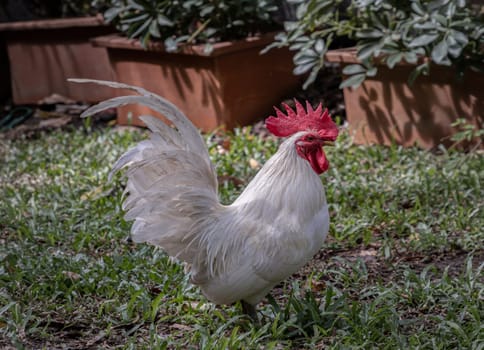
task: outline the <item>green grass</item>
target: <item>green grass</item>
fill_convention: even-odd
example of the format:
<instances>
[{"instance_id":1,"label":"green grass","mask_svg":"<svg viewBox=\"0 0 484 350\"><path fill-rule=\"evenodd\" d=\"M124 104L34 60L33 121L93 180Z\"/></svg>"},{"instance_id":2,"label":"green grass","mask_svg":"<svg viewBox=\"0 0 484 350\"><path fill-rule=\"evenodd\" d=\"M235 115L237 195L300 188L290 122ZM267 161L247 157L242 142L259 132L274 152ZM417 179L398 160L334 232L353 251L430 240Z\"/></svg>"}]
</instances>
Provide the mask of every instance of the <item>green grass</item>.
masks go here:
<instances>
[{"instance_id":1,"label":"green grass","mask_svg":"<svg viewBox=\"0 0 484 350\"><path fill-rule=\"evenodd\" d=\"M32 348L213 349L375 349L484 349L484 285L482 268L484 233L483 199L484 159L481 153L442 152L438 154L396 147L359 147L351 144L347 135L342 135L335 148L327 151L332 168L323 176L332 218L329 238L319 254L299 273L276 287L271 298L259 307L262 319L260 326L254 326L242 316L239 305L215 306L206 300L183 273L183 267L167 258L162 251L147 245L132 245L127 240L130 224L123 220L120 206L123 180L119 177L110 185L106 180L110 167L121 153L147 134L140 132L118 132L112 129L52 132L30 140L0 141L0 347ZM261 139L246 130L238 130L235 134L206 137L220 176L220 191L223 202L233 201L257 170L257 163L262 164L278 147L273 139Z\"/></svg>"}]
</instances>

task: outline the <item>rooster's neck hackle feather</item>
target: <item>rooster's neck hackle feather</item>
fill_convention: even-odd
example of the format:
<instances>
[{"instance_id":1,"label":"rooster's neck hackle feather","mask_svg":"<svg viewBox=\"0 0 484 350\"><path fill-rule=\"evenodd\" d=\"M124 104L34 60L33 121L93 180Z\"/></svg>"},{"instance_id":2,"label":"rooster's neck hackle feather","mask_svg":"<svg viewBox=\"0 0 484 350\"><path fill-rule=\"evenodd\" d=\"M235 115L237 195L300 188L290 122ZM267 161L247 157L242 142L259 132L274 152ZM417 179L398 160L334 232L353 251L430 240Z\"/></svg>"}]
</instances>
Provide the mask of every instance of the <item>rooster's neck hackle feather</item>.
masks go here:
<instances>
[{"instance_id":1,"label":"rooster's neck hackle feather","mask_svg":"<svg viewBox=\"0 0 484 350\"><path fill-rule=\"evenodd\" d=\"M315 182L320 186L320 179L314 172L308 162L299 157L294 146L295 141L307 132L298 132L285 140L279 147L278 151L271 157L248 185L235 203L239 203L246 200L250 196L254 196L265 197L281 206L300 206L304 207L309 202L303 198L310 198L305 190L308 185L308 191L315 191L312 186Z\"/></svg>"}]
</instances>

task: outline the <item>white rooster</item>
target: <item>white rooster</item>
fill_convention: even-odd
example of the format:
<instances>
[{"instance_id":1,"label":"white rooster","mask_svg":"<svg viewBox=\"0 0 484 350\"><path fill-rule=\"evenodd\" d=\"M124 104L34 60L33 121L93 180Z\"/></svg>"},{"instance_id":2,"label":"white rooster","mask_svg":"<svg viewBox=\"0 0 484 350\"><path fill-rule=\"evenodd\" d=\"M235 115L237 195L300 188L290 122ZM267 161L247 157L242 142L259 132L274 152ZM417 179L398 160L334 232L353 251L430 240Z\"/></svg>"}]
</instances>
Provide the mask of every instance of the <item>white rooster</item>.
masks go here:
<instances>
[{"instance_id":1,"label":"white rooster","mask_svg":"<svg viewBox=\"0 0 484 350\"><path fill-rule=\"evenodd\" d=\"M141 88L113 82L72 79L76 82L93 82L115 88L130 89L140 94L113 98L95 105L84 112L83 116L92 115L106 109L132 103L142 104L166 116L174 125L176 129L151 116L140 117L152 132L150 139L141 142L127 152L115 163L111 174L127 166L127 196L123 204L127 220L134 220L131 232L133 242L146 242L160 247L168 254L187 263L191 276L191 282L199 286L206 297L216 304L230 304L240 300L245 313L256 319L255 305L265 297L273 287L305 265L320 248L329 230L329 216L324 190L319 175L328 169L329 163L321 146L336 140L338 129L321 105L314 111L308 102L306 108L296 101L296 111L285 105L287 116L276 108L276 117L268 117L266 127L276 136L287 137L273 157L269 159L243 192L231 205L226 206L219 203L217 177L205 143L199 132L178 108L166 100Z\"/></svg>"}]
</instances>

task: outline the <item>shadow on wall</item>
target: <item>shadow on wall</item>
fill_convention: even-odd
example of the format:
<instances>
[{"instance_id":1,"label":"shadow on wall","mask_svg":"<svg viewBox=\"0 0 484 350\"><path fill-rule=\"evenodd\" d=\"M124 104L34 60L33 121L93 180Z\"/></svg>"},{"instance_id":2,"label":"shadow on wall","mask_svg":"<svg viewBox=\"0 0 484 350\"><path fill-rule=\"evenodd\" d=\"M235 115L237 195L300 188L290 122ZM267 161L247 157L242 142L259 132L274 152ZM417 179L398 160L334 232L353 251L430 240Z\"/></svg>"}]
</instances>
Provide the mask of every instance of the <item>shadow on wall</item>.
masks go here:
<instances>
[{"instance_id":1,"label":"shadow on wall","mask_svg":"<svg viewBox=\"0 0 484 350\"><path fill-rule=\"evenodd\" d=\"M198 126L204 128L209 126L210 122L205 120L214 114L218 116L223 115L223 106L218 94L218 83L213 74L213 69L211 61L204 57L175 54L164 55L158 52L118 49L109 49L110 59L116 73L117 80L146 89L163 97L182 109L184 113L190 116L197 116L199 120ZM141 125L137 117L144 115L154 115L161 119L165 119L147 107L136 105L128 105L118 108L118 121L122 124L130 124ZM116 94L120 96L134 93L128 90L117 90Z\"/></svg>"},{"instance_id":2,"label":"shadow on wall","mask_svg":"<svg viewBox=\"0 0 484 350\"><path fill-rule=\"evenodd\" d=\"M0 96L0 103L4 103L11 99L11 97L10 68L5 42L0 36Z\"/></svg>"},{"instance_id":3,"label":"shadow on wall","mask_svg":"<svg viewBox=\"0 0 484 350\"><path fill-rule=\"evenodd\" d=\"M461 81L457 80L453 72L443 67L432 67L430 76L420 76L411 87L407 83L408 77L413 68L405 66L395 68L391 70L385 67L380 67L378 73L378 80L368 79L357 90L345 89L345 95L348 117L352 129L355 135L355 141L359 143L370 143L390 144L395 141L399 144L409 146L417 143L421 146L427 148L433 147L440 142L447 145L451 143L449 136L453 130L450 124L458 118L465 118L472 124L482 128L484 113L484 75L474 74L469 71Z\"/></svg>"}]
</instances>

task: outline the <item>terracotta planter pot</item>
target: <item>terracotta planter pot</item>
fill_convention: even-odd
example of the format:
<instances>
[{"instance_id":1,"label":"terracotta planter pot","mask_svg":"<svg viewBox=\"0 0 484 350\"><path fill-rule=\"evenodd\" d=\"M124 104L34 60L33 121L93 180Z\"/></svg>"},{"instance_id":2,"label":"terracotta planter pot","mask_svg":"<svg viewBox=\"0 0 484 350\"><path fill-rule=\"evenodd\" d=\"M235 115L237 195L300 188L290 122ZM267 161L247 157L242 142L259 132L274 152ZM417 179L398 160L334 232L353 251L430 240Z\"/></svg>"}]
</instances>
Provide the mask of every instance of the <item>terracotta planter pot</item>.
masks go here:
<instances>
[{"instance_id":1,"label":"terracotta planter pot","mask_svg":"<svg viewBox=\"0 0 484 350\"><path fill-rule=\"evenodd\" d=\"M92 46L88 40L92 37L112 33L113 29L105 25L100 17L75 18L0 23L0 35L5 39L10 63L11 81L14 104L34 104L46 96L56 93L78 101L94 102L106 99L112 96L112 91L107 88L94 88L77 84L67 83L66 78L87 78L113 80L114 75L105 49Z\"/></svg>"},{"instance_id":2,"label":"terracotta planter pot","mask_svg":"<svg viewBox=\"0 0 484 350\"><path fill-rule=\"evenodd\" d=\"M484 74L468 72L462 81L457 81L455 73L450 67L432 66L429 76L419 76L412 86L407 85L408 77L415 66L408 64L402 64L390 69L383 65L379 66L377 76L366 79L358 89L344 88L344 96L348 123L356 143L363 144L382 144L389 145L395 142L400 145L409 146L416 144L424 148L433 148L442 143L447 145L451 144L450 138L456 130L449 125L459 118L466 118L470 123L481 127L484 120ZM327 52L326 61L339 63L343 67L349 64L358 63L355 49L343 49Z\"/></svg>"},{"instance_id":3,"label":"terracotta planter pot","mask_svg":"<svg viewBox=\"0 0 484 350\"><path fill-rule=\"evenodd\" d=\"M258 53L272 40L272 35L235 42L225 42L214 45L214 49L208 56L203 52L204 46L190 46L177 53L167 53L161 43L152 43L146 51L141 47L138 40L132 40L116 35L93 38L94 45L106 47L118 81L143 87L166 98L175 104L202 130L208 131L221 126L232 128L239 125L246 125L271 113L272 106L279 103L282 98L290 94L301 85L299 79L292 75L292 61L290 52L286 50L272 50L263 56ZM149 109L135 105L129 105L118 109L118 123L124 124L142 125L138 115L154 114ZM124 90L121 94L131 93Z\"/></svg>"}]
</instances>

